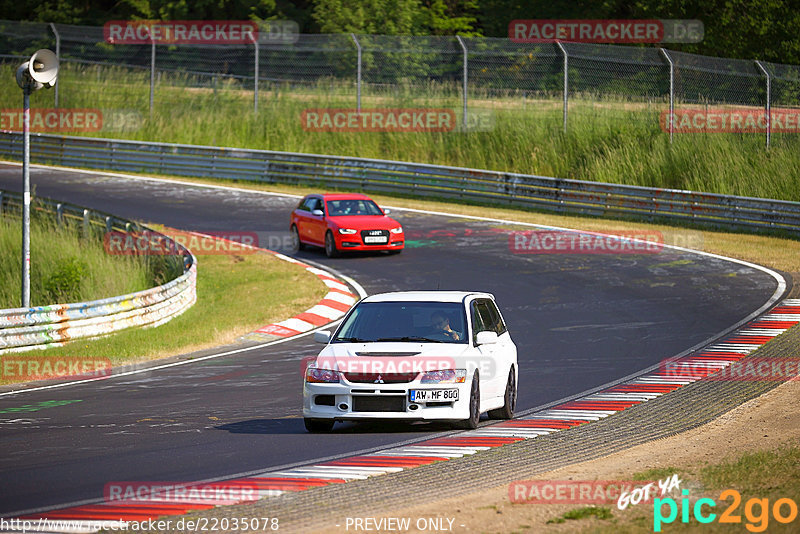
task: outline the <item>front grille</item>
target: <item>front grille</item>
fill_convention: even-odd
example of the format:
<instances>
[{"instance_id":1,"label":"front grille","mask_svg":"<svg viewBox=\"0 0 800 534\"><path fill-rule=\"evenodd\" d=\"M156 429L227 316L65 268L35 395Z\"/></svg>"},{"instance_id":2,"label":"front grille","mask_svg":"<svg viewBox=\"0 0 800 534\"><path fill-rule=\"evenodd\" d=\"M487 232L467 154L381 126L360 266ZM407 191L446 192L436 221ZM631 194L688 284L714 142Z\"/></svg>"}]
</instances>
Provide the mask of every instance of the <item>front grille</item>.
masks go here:
<instances>
[{"instance_id":1,"label":"front grille","mask_svg":"<svg viewBox=\"0 0 800 534\"><path fill-rule=\"evenodd\" d=\"M352 396L353 403L352 412L406 412L405 401L405 396Z\"/></svg>"},{"instance_id":2,"label":"front grille","mask_svg":"<svg viewBox=\"0 0 800 534\"><path fill-rule=\"evenodd\" d=\"M350 382L355 383L385 384L402 383L408 383L413 381L419 373L415 372L409 373L344 373L344 377Z\"/></svg>"},{"instance_id":3,"label":"front grille","mask_svg":"<svg viewBox=\"0 0 800 534\"><path fill-rule=\"evenodd\" d=\"M389 230L362 230L360 233L362 241L365 245L385 245L389 240ZM367 242L366 237L377 237L377 235L386 239L379 243L373 243Z\"/></svg>"}]
</instances>

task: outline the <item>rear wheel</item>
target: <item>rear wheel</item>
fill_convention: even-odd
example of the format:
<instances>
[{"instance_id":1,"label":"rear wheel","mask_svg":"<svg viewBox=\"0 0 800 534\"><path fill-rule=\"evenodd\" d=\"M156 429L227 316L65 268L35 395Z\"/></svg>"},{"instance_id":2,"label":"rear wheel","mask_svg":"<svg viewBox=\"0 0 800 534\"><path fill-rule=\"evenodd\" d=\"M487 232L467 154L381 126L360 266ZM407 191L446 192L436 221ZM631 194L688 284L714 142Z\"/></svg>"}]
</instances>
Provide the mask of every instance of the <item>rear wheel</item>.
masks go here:
<instances>
[{"instance_id":1,"label":"rear wheel","mask_svg":"<svg viewBox=\"0 0 800 534\"><path fill-rule=\"evenodd\" d=\"M513 365L510 370L505 391L504 400L504 406L497 409L488 411L488 416L492 419L509 419L513 418L517 396L517 389Z\"/></svg>"},{"instance_id":2,"label":"rear wheel","mask_svg":"<svg viewBox=\"0 0 800 534\"><path fill-rule=\"evenodd\" d=\"M464 429L468 430L477 428L480 417L480 395L479 378L477 372L473 376L470 393L469 406L469 417L454 424L455 428Z\"/></svg>"},{"instance_id":3,"label":"rear wheel","mask_svg":"<svg viewBox=\"0 0 800 534\"><path fill-rule=\"evenodd\" d=\"M304 423L306 430L313 433L330 432L333 428L335 422L331 419L316 419L304 418Z\"/></svg>"},{"instance_id":4,"label":"rear wheel","mask_svg":"<svg viewBox=\"0 0 800 534\"><path fill-rule=\"evenodd\" d=\"M329 258L333 258L339 256L339 252L336 246L335 240L333 235L329 230L325 237L325 250L326 254Z\"/></svg>"},{"instance_id":5,"label":"rear wheel","mask_svg":"<svg viewBox=\"0 0 800 534\"><path fill-rule=\"evenodd\" d=\"M305 249L305 245L301 241L299 236L299 232L296 225L292 225L291 230L292 248L294 252Z\"/></svg>"}]
</instances>

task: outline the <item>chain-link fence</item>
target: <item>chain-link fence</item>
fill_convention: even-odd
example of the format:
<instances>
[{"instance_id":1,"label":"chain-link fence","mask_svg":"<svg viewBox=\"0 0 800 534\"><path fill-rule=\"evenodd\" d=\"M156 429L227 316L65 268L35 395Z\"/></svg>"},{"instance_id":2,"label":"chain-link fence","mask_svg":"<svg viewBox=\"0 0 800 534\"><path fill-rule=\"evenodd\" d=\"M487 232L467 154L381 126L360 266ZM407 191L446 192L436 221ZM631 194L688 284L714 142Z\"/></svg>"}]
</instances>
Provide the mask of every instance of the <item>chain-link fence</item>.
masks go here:
<instances>
[{"instance_id":1,"label":"chain-link fence","mask_svg":"<svg viewBox=\"0 0 800 534\"><path fill-rule=\"evenodd\" d=\"M39 48L55 49L64 68L97 69L98 78L125 71L121 84L134 80L149 87L149 92L130 97L152 111L159 101L159 89L169 87L218 89L224 87L253 92L252 107L258 113L259 94L309 90L362 107L387 107L419 103L445 105L459 110L466 126L469 116L481 109L523 106L527 111L557 117L557 127L570 128L570 118L582 114L602 114L615 120L662 121L662 128L670 135L686 126L678 123L681 113L724 107L748 113L761 123L767 146L779 120L768 113L770 109L800 108L800 66L702 56L656 48L575 43L517 43L507 39L469 37L299 34L294 42L272 40L261 34L253 44L108 44L101 27L0 21L0 61L17 64ZM54 107L68 105L55 90ZM690 127L711 128L705 122L699 127L696 120ZM60 85L72 81L61 76Z\"/></svg>"}]
</instances>

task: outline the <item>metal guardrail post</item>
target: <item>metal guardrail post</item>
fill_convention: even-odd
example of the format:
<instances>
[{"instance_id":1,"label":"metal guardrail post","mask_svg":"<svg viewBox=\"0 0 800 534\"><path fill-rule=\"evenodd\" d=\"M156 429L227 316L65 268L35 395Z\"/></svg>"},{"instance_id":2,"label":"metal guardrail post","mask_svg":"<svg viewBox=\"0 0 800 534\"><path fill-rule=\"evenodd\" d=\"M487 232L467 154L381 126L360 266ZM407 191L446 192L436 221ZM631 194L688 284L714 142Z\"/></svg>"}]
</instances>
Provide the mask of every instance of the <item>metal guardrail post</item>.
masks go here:
<instances>
[{"instance_id":1,"label":"metal guardrail post","mask_svg":"<svg viewBox=\"0 0 800 534\"><path fill-rule=\"evenodd\" d=\"M357 48L357 110L360 114L361 108L361 88L362 66L362 49L360 44L355 34L351 32L351 36Z\"/></svg>"},{"instance_id":2,"label":"metal guardrail post","mask_svg":"<svg viewBox=\"0 0 800 534\"><path fill-rule=\"evenodd\" d=\"M670 143L673 143L674 123L674 64L666 49L664 48L660 48L661 53L667 61L670 69L669 74L669 135Z\"/></svg>"},{"instance_id":3,"label":"metal guardrail post","mask_svg":"<svg viewBox=\"0 0 800 534\"><path fill-rule=\"evenodd\" d=\"M151 36L151 59L150 80L150 84L149 107L150 112L152 115L154 104L154 97L155 75L155 68L156 50L155 41Z\"/></svg>"},{"instance_id":4,"label":"metal guardrail post","mask_svg":"<svg viewBox=\"0 0 800 534\"><path fill-rule=\"evenodd\" d=\"M770 149L771 131L771 77L768 71L764 67L760 61L755 60L755 64L764 74L766 78L766 101L765 105L766 121L766 149Z\"/></svg>"},{"instance_id":5,"label":"metal guardrail post","mask_svg":"<svg viewBox=\"0 0 800 534\"><path fill-rule=\"evenodd\" d=\"M56 40L56 56L60 64L61 60L60 53L60 35L53 23L48 23L55 36ZM59 109L59 81L57 77L54 88L54 107Z\"/></svg>"},{"instance_id":6,"label":"metal guardrail post","mask_svg":"<svg viewBox=\"0 0 800 534\"><path fill-rule=\"evenodd\" d=\"M83 209L83 217L82 226L84 239L89 239L90 235L90 209Z\"/></svg>"},{"instance_id":7,"label":"metal guardrail post","mask_svg":"<svg viewBox=\"0 0 800 534\"><path fill-rule=\"evenodd\" d=\"M556 43L563 55L563 130L565 134L567 131L568 109L568 53L561 43L557 39Z\"/></svg>"},{"instance_id":8,"label":"metal guardrail post","mask_svg":"<svg viewBox=\"0 0 800 534\"><path fill-rule=\"evenodd\" d=\"M258 114L258 100L259 78L259 46L258 37L254 37L253 41L254 45L254 114Z\"/></svg>"},{"instance_id":9,"label":"metal guardrail post","mask_svg":"<svg viewBox=\"0 0 800 534\"><path fill-rule=\"evenodd\" d=\"M63 203L58 203L56 209L56 219L57 223L59 226L63 225Z\"/></svg>"},{"instance_id":10,"label":"metal guardrail post","mask_svg":"<svg viewBox=\"0 0 800 534\"><path fill-rule=\"evenodd\" d=\"M457 39L463 51L463 86L462 90L463 94L463 109L462 128L466 130L468 122L468 50L461 36L456 36Z\"/></svg>"}]
</instances>

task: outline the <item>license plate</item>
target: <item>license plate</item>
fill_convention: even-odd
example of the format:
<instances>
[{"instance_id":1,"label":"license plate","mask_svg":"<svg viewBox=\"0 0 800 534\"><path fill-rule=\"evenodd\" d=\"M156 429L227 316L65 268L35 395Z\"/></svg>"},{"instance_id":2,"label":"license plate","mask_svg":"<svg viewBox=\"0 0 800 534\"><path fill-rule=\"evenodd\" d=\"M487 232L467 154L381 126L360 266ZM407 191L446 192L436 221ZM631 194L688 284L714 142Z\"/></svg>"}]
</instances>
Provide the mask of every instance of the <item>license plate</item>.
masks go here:
<instances>
[{"instance_id":1,"label":"license plate","mask_svg":"<svg viewBox=\"0 0 800 534\"><path fill-rule=\"evenodd\" d=\"M364 242L367 243L386 243L388 242L388 238L384 236L365 236L364 238Z\"/></svg>"},{"instance_id":2,"label":"license plate","mask_svg":"<svg viewBox=\"0 0 800 534\"><path fill-rule=\"evenodd\" d=\"M433 402L452 402L458 400L458 389L427 389L423 390L409 390L410 402L420 403Z\"/></svg>"}]
</instances>

